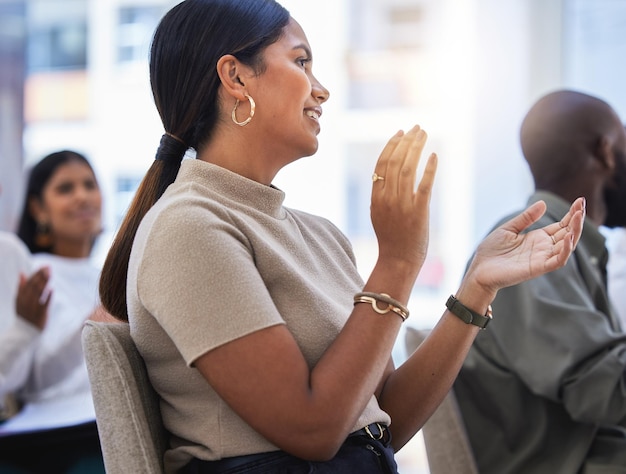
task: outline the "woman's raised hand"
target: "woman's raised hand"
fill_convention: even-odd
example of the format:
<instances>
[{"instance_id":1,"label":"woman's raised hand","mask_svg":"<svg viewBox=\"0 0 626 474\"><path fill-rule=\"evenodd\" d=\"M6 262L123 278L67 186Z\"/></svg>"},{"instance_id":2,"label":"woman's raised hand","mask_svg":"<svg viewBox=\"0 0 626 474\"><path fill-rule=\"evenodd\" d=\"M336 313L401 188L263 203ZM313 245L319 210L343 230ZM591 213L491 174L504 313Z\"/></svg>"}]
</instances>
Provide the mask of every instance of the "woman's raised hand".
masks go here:
<instances>
[{"instance_id":1,"label":"woman's raised hand","mask_svg":"<svg viewBox=\"0 0 626 474\"><path fill-rule=\"evenodd\" d=\"M373 177L373 184L371 208L371 219L378 240L379 250L379 258L387 259L414 266L415 273L419 271L424 262L427 253L429 233L429 206L437 165L437 158L434 153L429 156L423 175L416 186L416 175L420 158L428 136L418 125L405 133L399 132L391 138L383 150L376 165Z\"/></svg>"},{"instance_id":2,"label":"woman's raised hand","mask_svg":"<svg viewBox=\"0 0 626 474\"><path fill-rule=\"evenodd\" d=\"M48 309L51 297L51 291L46 292L46 288L50 275L50 271L48 267L43 267L32 274L29 278L21 274L16 301L16 313L21 317L42 331L47 323Z\"/></svg>"},{"instance_id":3,"label":"woman's raised hand","mask_svg":"<svg viewBox=\"0 0 626 474\"><path fill-rule=\"evenodd\" d=\"M564 266L574 249L581 235L585 213L585 198L578 198L571 206L568 212L560 221L526 233L521 233L540 218L546 210L546 205L542 200L530 206L523 212L496 229L486 237L478 247L464 279L465 283L470 279L484 290L494 295L499 289L531 279Z\"/></svg>"}]
</instances>

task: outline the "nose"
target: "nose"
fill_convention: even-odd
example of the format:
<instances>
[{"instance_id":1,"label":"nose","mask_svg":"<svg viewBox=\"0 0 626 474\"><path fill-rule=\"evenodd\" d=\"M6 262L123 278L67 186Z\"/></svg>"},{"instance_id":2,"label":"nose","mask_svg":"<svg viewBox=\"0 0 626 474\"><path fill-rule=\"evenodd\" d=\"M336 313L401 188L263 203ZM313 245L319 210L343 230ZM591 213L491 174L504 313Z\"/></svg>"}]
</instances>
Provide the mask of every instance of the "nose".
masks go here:
<instances>
[{"instance_id":1,"label":"nose","mask_svg":"<svg viewBox=\"0 0 626 474\"><path fill-rule=\"evenodd\" d=\"M83 203L94 200L99 196L99 192L98 188L93 188L86 185L79 185L81 186L76 186L74 195L77 200Z\"/></svg>"},{"instance_id":2,"label":"nose","mask_svg":"<svg viewBox=\"0 0 626 474\"><path fill-rule=\"evenodd\" d=\"M82 186L76 186L75 189L74 195L75 199L79 200L84 202L88 198L89 194L89 190L86 187Z\"/></svg>"},{"instance_id":3,"label":"nose","mask_svg":"<svg viewBox=\"0 0 626 474\"><path fill-rule=\"evenodd\" d=\"M312 78L312 94L317 100L321 104L325 102L329 99L330 93L316 78Z\"/></svg>"}]
</instances>

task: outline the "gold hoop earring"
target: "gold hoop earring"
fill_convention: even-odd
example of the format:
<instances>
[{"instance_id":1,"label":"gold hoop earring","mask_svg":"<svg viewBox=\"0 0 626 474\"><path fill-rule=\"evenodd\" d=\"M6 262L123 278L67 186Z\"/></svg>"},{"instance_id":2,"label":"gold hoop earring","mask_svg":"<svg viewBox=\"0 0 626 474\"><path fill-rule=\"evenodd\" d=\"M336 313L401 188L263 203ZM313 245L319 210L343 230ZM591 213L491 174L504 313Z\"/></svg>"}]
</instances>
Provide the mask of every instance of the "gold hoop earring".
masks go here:
<instances>
[{"instance_id":1,"label":"gold hoop earring","mask_svg":"<svg viewBox=\"0 0 626 474\"><path fill-rule=\"evenodd\" d=\"M50 226L45 222L37 222L36 229L36 233L34 239L36 245L41 248L48 248L52 246L53 242L53 237L51 233Z\"/></svg>"},{"instance_id":2,"label":"gold hoop earring","mask_svg":"<svg viewBox=\"0 0 626 474\"><path fill-rule=\"evenodd\" d=\"M245 96L248 100L250 104L250 113L247 119L241 122L237 121L236 115L236 111L239 104L239 100L237 99L231 115L232 121L236 124L242 127L250 123L255 112L255 103L251 96L246 93Z\"/></svg>"}]
</instances>

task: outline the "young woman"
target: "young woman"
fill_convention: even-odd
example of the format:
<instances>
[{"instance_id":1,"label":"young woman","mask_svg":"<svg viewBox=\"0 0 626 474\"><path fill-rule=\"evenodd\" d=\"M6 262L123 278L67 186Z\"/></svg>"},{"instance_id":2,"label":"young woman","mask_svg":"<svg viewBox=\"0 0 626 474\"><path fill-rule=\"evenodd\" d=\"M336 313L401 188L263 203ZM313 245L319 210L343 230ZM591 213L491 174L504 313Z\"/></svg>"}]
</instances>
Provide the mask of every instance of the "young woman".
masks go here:
<instances>
[{"instance_id":1,"label":"young woman","mask_svg":"<svg viewBox=\"0 0 626 474\"><path fill-rule=\"evenodd\" d=\"M18 235L30 250L33 268L40 269L28 278L24 275L20 278L15 306L17 314L2 337L2 373L0 394L13 393L22 405L20 412L0 426L0 471L5 472L104 472L88 376L81 346L81 333L84 321L98 311L97 283L100 271L89 259L95 240L101 231L101 212L102 196L92 168L84 156L72 151L61 151L47 156L31 169Z\"/></svg>"},{"instance_id":2,"label":"young woman","mask_svg":"<svg viewBox=\"0 0 626 474\"><path fill-rule=\"evenodd\" d=\"M460 319L470 309L477 313L475 324L484 325L488 306L499 288L562 266L576 243L582 228L583 200L578 200L560 223L525 235L521 232L540 217L546 207L539 202L486 238L455 297L426 342L400 368L394 368L390 355L401 324L409 316L405 305L425 258L428 244L428 209L437 158L431 155L416 189L416 169L427 135L417 126L394 135L383 150L374 171L371 214L379 245L378 261L366 282L360 278L348 240L328 220L283 207L284 192L271 185L280 168L317 151L323 105L330 95L312 73L312 50L299 24L274 0L186 0L172 9L161 21L153 39L150 68L153 95L165 129L155 161L143 182L105 263L100 287L103 304L112 313L129 321L132 334L161 400L162 417L172 439L165 458L166 472L315 472L350 473L397 472L393 454L415 434L446 395L479 328ZM188 147L195 149L198 159L181 161Z\"/></svg>"}]
</instances>

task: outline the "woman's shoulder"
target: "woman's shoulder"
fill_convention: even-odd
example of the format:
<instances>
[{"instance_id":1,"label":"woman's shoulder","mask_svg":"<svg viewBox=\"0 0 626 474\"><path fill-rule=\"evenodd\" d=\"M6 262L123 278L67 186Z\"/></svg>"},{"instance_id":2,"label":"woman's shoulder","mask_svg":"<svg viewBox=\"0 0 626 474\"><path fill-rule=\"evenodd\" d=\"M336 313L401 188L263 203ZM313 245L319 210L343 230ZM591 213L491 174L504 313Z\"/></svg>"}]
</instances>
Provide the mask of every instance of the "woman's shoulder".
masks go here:
<instances>
[{"instance_id":1,"label":"woman's shoulder","mask_svg":"<svg viewBox=\"0 0 626 474\"><path fill-rule=\"evenodd\" d=\"M3 267L8 268L14 268L18 271L27 272L32 268L32 264L31 255L28 249L18 236L10 232L0 231L0 259L3 263Z\"/></svg>"},{"instance_id":2,"label":"woman's shoulder","mask_svg":"<svg viewBox=\"0 0 626 474\"><path fill-rule=\"evenodd\" d=\"M197 249L199 244L205 241L212 240L211 233L222 231L225 225L230 229L229 223L228 209L213 201L194 189L192 183L187 191L179 189L173 190L169 189L146 214L141 221L134 240L132 255L136 258L146 253L158 255L165 249L171 254L175 254L180 257L187 257L190 251Z\"/></svg>"},{"instance_id":3,"label":"woman's shoulder","mask_svg":"<svg viewBox=\"0 0 626 474\"><path fill-rule=\"evenodd\" d=\"M288 208L287 211L292 217L296 221L302 226L305 226L320 238L331 240L337 242L346 250L351 252L352 248L350 240L342 230L328 218L310 213L305 211Z\"/></svg>"},{"instance_id":4,"label":"woman's shoulder","mask_svg":"<svg viewBox=\"0 0 626 474\"><path fill-rule=\"evenodd\" d=\"M292 215L295 219L300 221L310 226L316 227L335 233L343 234L339 227L328 218L305 211L291 208L286 208L288 213Z\"/></svg>"},{"instance_id":5,"label":"woman's shoulder","mask_svg":"<svg viewBox=\"0 0 626 474\"><path fill-rule=\"evenodd\" d=\"M192 228L206 226L213 216L223 220L228 211L223 205L209 196L193 182L173 189L168 189L143 218L141 225L144 229L166 229L170 232L186 232Z\"/></svg>"},{"instance_id":6,"label":"woman's shoulder","mask_svg":"<svg viewBox=\"0 0 626 474\"><path fill-rule=\"evenodd\" d=\"M16 252L23 256L27 256L30 255L27 247L17 235L11 232L4 231L0 231L0 251L5 252Z\"/></svg>"}]
</instances>

